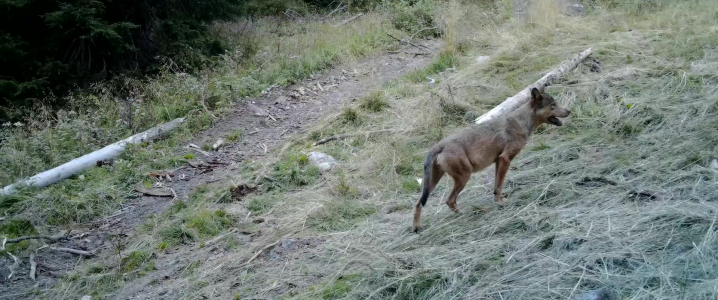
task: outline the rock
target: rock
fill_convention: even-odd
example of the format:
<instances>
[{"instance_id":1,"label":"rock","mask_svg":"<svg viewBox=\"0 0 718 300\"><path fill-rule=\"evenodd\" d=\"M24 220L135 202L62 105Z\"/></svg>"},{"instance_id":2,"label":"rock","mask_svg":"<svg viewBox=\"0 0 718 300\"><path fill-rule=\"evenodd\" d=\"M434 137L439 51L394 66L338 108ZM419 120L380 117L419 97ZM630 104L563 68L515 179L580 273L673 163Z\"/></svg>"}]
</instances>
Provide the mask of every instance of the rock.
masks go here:
<instances>
[{"instance_id":1,"label":"rock","mask_svg":"<svg viewBox=\"0 0 718 300\"><path fill-rule=\"evenodd\" d=\"M568 16L585 16L587 13L586 7L582 4L574 1L567 1L564 5L564 14Z\"/></svg>"},{"instance_id":2,"label":"rock","mask_svg":"<svg viewBox=\"0 0 718 300\"><path fill-rule=\"evenodd\" d=\"M481 64L488 62L490 60L490 56L480 56L477 58L477 62Z\"/></svg>"},{"instance_id":3,"label":"rock","mask_svg":"<svg viewBox=\"0 0 718 300\"><path fill-rule=\"evenodd\" d=\"M284 249L289 250L293 250L297 248L295 241L292 239L282 239L281 242L281 247Z\"/></svg>"},{"instance_id":4,"label":"rock","mask_svg":"<svg viewBox=\"0 0 718 300\"><path fill-rule=\"evenodd\" d=\"M612 298L610 293L608 289L604 288L593 290L592 290L580 295L576 298L573 299L575 300L611 300Z\"/></svg>"},{"instance_id":5,"label":"rock","mask_svg":"<svg viewBox=\"0 0 718 300\"><path fill-rule=\"evenodd\" d=\"M713 169L718 170L718 160L714 159L710 162L712 163L710 164Z\"/></svg>"},{"instance_id":6,"label":"rock","mask_svg":"<svg viewBox=\"0 0 718 300\"><path fill-rule=\"evenodd\" d=\"M338 163L335 158L327 154L320 152L311 152L307 155L310 162L318 167L320 171L324 172L332 169Z\"/></svg>"},{"instance_id":7,"label":"rock","mask_svg":"<svg viewBox=\"0 0 718 300\"><path fill-rule=\"evenodd\" d=\"M284 104L289 100L288 97L284 96L280 96L275 99L275 104Z\"/></svg>"},{"instance_id":8,"label":"rock","mask_svg":"<svg viewBox=\"0 0 718 300\"><path fill-rule=\"evenodd\" d=\"M84 296L80 299L83 300L90 300L92 299L91 296L87 295Z\"/></svg>"}]
</instances>

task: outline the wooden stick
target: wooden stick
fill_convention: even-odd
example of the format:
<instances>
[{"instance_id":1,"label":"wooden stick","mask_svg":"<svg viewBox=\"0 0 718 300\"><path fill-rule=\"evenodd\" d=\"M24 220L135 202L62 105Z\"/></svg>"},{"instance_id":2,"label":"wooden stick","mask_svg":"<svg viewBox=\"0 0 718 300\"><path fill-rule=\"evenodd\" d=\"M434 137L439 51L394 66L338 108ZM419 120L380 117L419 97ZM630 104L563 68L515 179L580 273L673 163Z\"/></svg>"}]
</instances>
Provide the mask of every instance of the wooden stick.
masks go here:
<instances>
[{"instance_id":1,"label":"wooden stick","mask_svg":"<svg viewBox=\"0 0 718 300\"><path fill-rule=\"evenodd\" d=\"M37 239L43 239L47 240L51 242L56 242L68 238L65 236L58 237L52 236L24 236L26 237L21 237L12 239L8 239L5 243L15 243L26 240Z\"/></svg>"},{"instance_id":2,"label":"wooden stick","mask_svg":"<svg viewBox=\"0 0 718 300\"><path fill-rule=\"evenodd\" d=\"M90 257L94 256L94 253L86 251L69 248L59 247L50 247L51 251L52 250L69 253L86 257Z\"/></svg>"},{"instance_id":3,"label":"wooden stick","mask_svg":"<svg viewBox=\"0 0 718 300\"><path fill-rule=\"evenodd\" d=\"M588 48L570 60L564 62L557 68L549 72L540 79L517 94L508 98L503 102L488 112L476 119L475 123L479 124L507 114L518 108L530 99L530 90L535 87L541 89L552 84L554 82L561 76L577 67L579 64L593 53L592 48Z\"/></svg>"},{"instance_id":4,"label":"wooden stick","mask_svg":"<svg viewBox=\"0 0 718 300\"><path fill-rule=\"evenodd\" d=\"M317 146L320 145L336 140L359 135L368 135L376 133L390 132L395 130L380 130L376 131L362 132L343 134L340 134L328 137L320 140L314 143L313 146Z\"/></svg>"},{"instance_id":5,"label":"wooden stick","mask_svg":"<svg viewBox=\"0 0 718 300\"><path fill-rule=\"evenodd\" d=\"M29 273L30 278L34 281L36 281L36 270L37 264L35 260L35 255L36 254L32 253L30 255L30 275Z\"/></svg>"},{"instance_id":6,"label":"wooden stick","mask_svg":"<svg viewBox=\"0 0 718 300\"><path fill-rule=\"evenodd\" d=\"M137 144L155 139L163 135L167 132L175 129L184 122L185 118L179 118L152 128L144 132L137 134L75 159L62 165L35 175L28 179L19 181L3 188L0 195L10 195L15 193L18 186L25 185L39 187L44 187L68 178L84 170L88 169L97 165L97 161L103 161L112 159L118 156L124 151L128 144Z\"/></svg>"}]
</instances>

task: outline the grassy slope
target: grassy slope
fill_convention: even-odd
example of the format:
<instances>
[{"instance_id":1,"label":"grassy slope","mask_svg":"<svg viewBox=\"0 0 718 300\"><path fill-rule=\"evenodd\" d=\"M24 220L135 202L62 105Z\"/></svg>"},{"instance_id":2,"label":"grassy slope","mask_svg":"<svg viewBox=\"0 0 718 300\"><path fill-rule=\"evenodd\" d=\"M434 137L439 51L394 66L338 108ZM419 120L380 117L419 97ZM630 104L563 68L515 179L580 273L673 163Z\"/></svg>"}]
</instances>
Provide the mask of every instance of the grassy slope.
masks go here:
<instances>
[{"instance_id":1,"label":"grassy slope","mask_svg":"<svg viewBox=\"0 0 718 300\"><path fill-rule=\"evenodd\" d=\"M268 244L302 227L302 236L323 240L314 253L280 266L255 260L256 266L234 274L235 268L264 245L244 249L227 240L228 257L193 263L181 296L188 298L216 292L259 297L279 285L314 277L309 287L292 288L285 298L322 299L442 299L446 298L565 299L592 288L607 287L627 299L714 299L718 242L715 236L716 205L715 172L710 163L716 158L718 115L716 83L717 5L708 0L682 3L632 1L620 4L605 3L585 17L567 18L558 16L551 1L540 1L531 25L514 18L506 1L481 7L453 4L436 6L449 48L429 69L390 84L338 117L329 119L306 138L312 140L340 132L392 129L396 132L355 138L313 147L302 141L282 153L284 158L268 170L285 186L238 204L213 204L217 197L212 189L201 190L183 206L151 221L139 230L130 248L141 252L118 264L137 271L147 252L160 251L187 237L192 246L239 223L227 225L225 212L241 208L272 217L279 228L259 241ZM603 71L594 74L586 64L569 75L568 80L547 90L574 113L562 128L542 127L512 166L506 192L510 206L499 210L492 203L490 189L493 179L488 171L475 175L458 201L463 214L451 214L443 203L451 180L443 180L424 212L425 231L419 236L409 232L411 208L417 198L424 150L438 139L465 125L465 119L489 109L539 77L541 73L591 45ZM341 160L344 166L321 179L306 163L303 154L312 149L329 153ZM110 274L91 268L66 282L77 293L96 290ZM486 65L475 61L480 54L492 56ZM425 77L435 78L439 84L421 82ZM241 282L241 289L231 288L233 281Z\"/></svg>"},{"instance_id":2,"label":"grassy slope","mask_svg":"<svg viewBox=\"0 0 718 300\"><path fill-rule=\"evenodd\" d=\"M87 171L82 178L74 178L41 190L27 189L15 197L0 197L0 211L4 214L23 215L27 208L33 208L32 220L36 227L83 223L118 209L118 203L125 201L134 183L151 184L151 179L142 175L148 171L176 167L185 157L172 157L172 150L193 134L209 127L215 121L211 114L220 116L228 107L247 96L255 96L270 86L289 84L330 66L364 57L385 49L391 41L384 33L384 15L371 13L349 26L335 28L329 23L314 21L290 22L271 18L261 19L248 26L246 22L218 24L216 30L237 45L237 51L224 57L220 67L195 76L173 73L172 65L168 64L166 73L142 82L130 79L100 84L91 93L70 96L74 105L52 117L41 111L26 124L18 128L4 128L0 133L3 142L0 146L0 186L4 186L17 180L56 166L130 135L130 131L139 132L159 123L183 116L189 117L188 123L165 140L133 148L122 155L111 168L105 167ZM128 102L116 98L127 97L131 91L135 96L131 117L128 113Z\"/></svg>"},{"instance_id":3,"label":"grassy slope","mask_svg":"<svg viewBox=\"0 0 718 300\"><path fill-rule=\"evenodd\" d=\"M337 132L395 129L397 133L350 139L320 146L292 148L292 152L325 151L341 158L345 166L330 176L324 189L283 194L283 199L298 199L289 209L274 211L291 224L309 224L309 234L327 238L316 257L284 266L282 277L268 264L248 273L262 279L244 281L258 290L286 281L295 273L322 278L317 285L287 294L288 298L361 299L467 299L565 299L590 289L605 287L625 299L711 299L715 297L718 242L714 233L717 212L716 171L710 163L718 157L718 111L717 21L718 5L710 1L692 1L683 3L653 2L604 3L604 8L593 7L588 17L561 18L550 1L538 1L541 18L532 16L533 25L509 17L503 6L481 7L450 5L440 10L448 41L460 64L456 70L433 76L440 84L428 85L413 75L385 87L384 99L390 106L379 113L359 107L322 127L308 138L316 138ZM419 193L415 178L421 176L421 163L427 146L462 126L468 110L484 111L538 78L545 71L591 45L602 68L600 73L592 72L589 62L569 75L568 80L547 90L575 113L562 127L542 127L513 165L506 185L510 206L500 210L492 204L490 189L493 179L488 171L475 176L459 199L463 214L451 214L443 203L451 181L445 179L425 210L425 230L420 236L409 232L411 208ZM475 59L481 55L491 55L490 63L480 64ZM379 214L366 216L373 206Z\"/></svg>"}]
</instances>

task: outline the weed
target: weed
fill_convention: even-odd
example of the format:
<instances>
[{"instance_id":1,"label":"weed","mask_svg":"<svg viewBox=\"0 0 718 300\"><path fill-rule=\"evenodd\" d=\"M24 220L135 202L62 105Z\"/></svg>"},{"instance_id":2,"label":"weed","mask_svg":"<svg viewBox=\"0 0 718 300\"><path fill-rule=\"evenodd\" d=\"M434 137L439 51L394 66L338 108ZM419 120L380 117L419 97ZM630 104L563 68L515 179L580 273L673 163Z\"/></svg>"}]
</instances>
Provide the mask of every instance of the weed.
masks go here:
<instances>
[{"instance_id":1,"label":"weed","mask_svg":"<svg viewBox=\"0 0 718 300\"><path fill-rule=\"evenodd\" d=\"M283 188L294 186L305 186L314 183L319 175L319 171L316 166L308 164L308 159L306 155L290 155L283 158L275 164L272 174L273 180L267 181L268 184L277 186Z\"/></svg>"},{"instance_id":2,"label":"weed","mask_svg":"<svg viewBox=\"0 0 718 300\"><path fill-rule=\"evenodd\" d=\"M373 112L381 112L384 108L389 106L388 102L384 98L384 93L380 91L378 92L373 92L368 96L362 99L360 103L360 107L366 110Z\"/></svg>"},{"instance_id":3,"label":"weed","mask_svg":"<svg viewBox=\"0 0 718 300\"><path fill-rule=\"evenodd\" d=\"M227 141L232 142L238 141L242 136L243 134L243 130L239 129L240 130L235 130L235 131L226 136Z\"/></svg>"},{"instance_id":4,"label":"weed","mask_svg":"<svg viewBox=\"0 0 718 300\"><path fill-rule=\"evenodd\" d=\"M340 120L342 124L345 124L358 125L362 123L362 117L359 112L358 113L355 109L348 107L343 109L339 117Z\"/></svg>"}]
</instances>

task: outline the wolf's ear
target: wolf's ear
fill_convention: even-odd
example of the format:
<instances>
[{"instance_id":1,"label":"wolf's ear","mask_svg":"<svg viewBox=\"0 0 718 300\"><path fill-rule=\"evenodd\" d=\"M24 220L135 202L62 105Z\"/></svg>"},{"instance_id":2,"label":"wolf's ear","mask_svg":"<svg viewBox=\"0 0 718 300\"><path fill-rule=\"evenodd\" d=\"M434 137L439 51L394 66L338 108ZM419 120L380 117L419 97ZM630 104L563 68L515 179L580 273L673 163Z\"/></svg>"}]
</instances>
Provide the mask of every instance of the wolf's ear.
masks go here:
<instances>
[{"instance_id":1,"label":"wolf's ear","mask_svg":"<svg viewBox=\"0 0 718 300\"><path fill-rule=\"evenodd\" d=\"M535 87L531 89L531 105L532 107L536 107L540 104L542 100L542 96L540 91L536 88Z\"/></svg>"}]
</instances>

